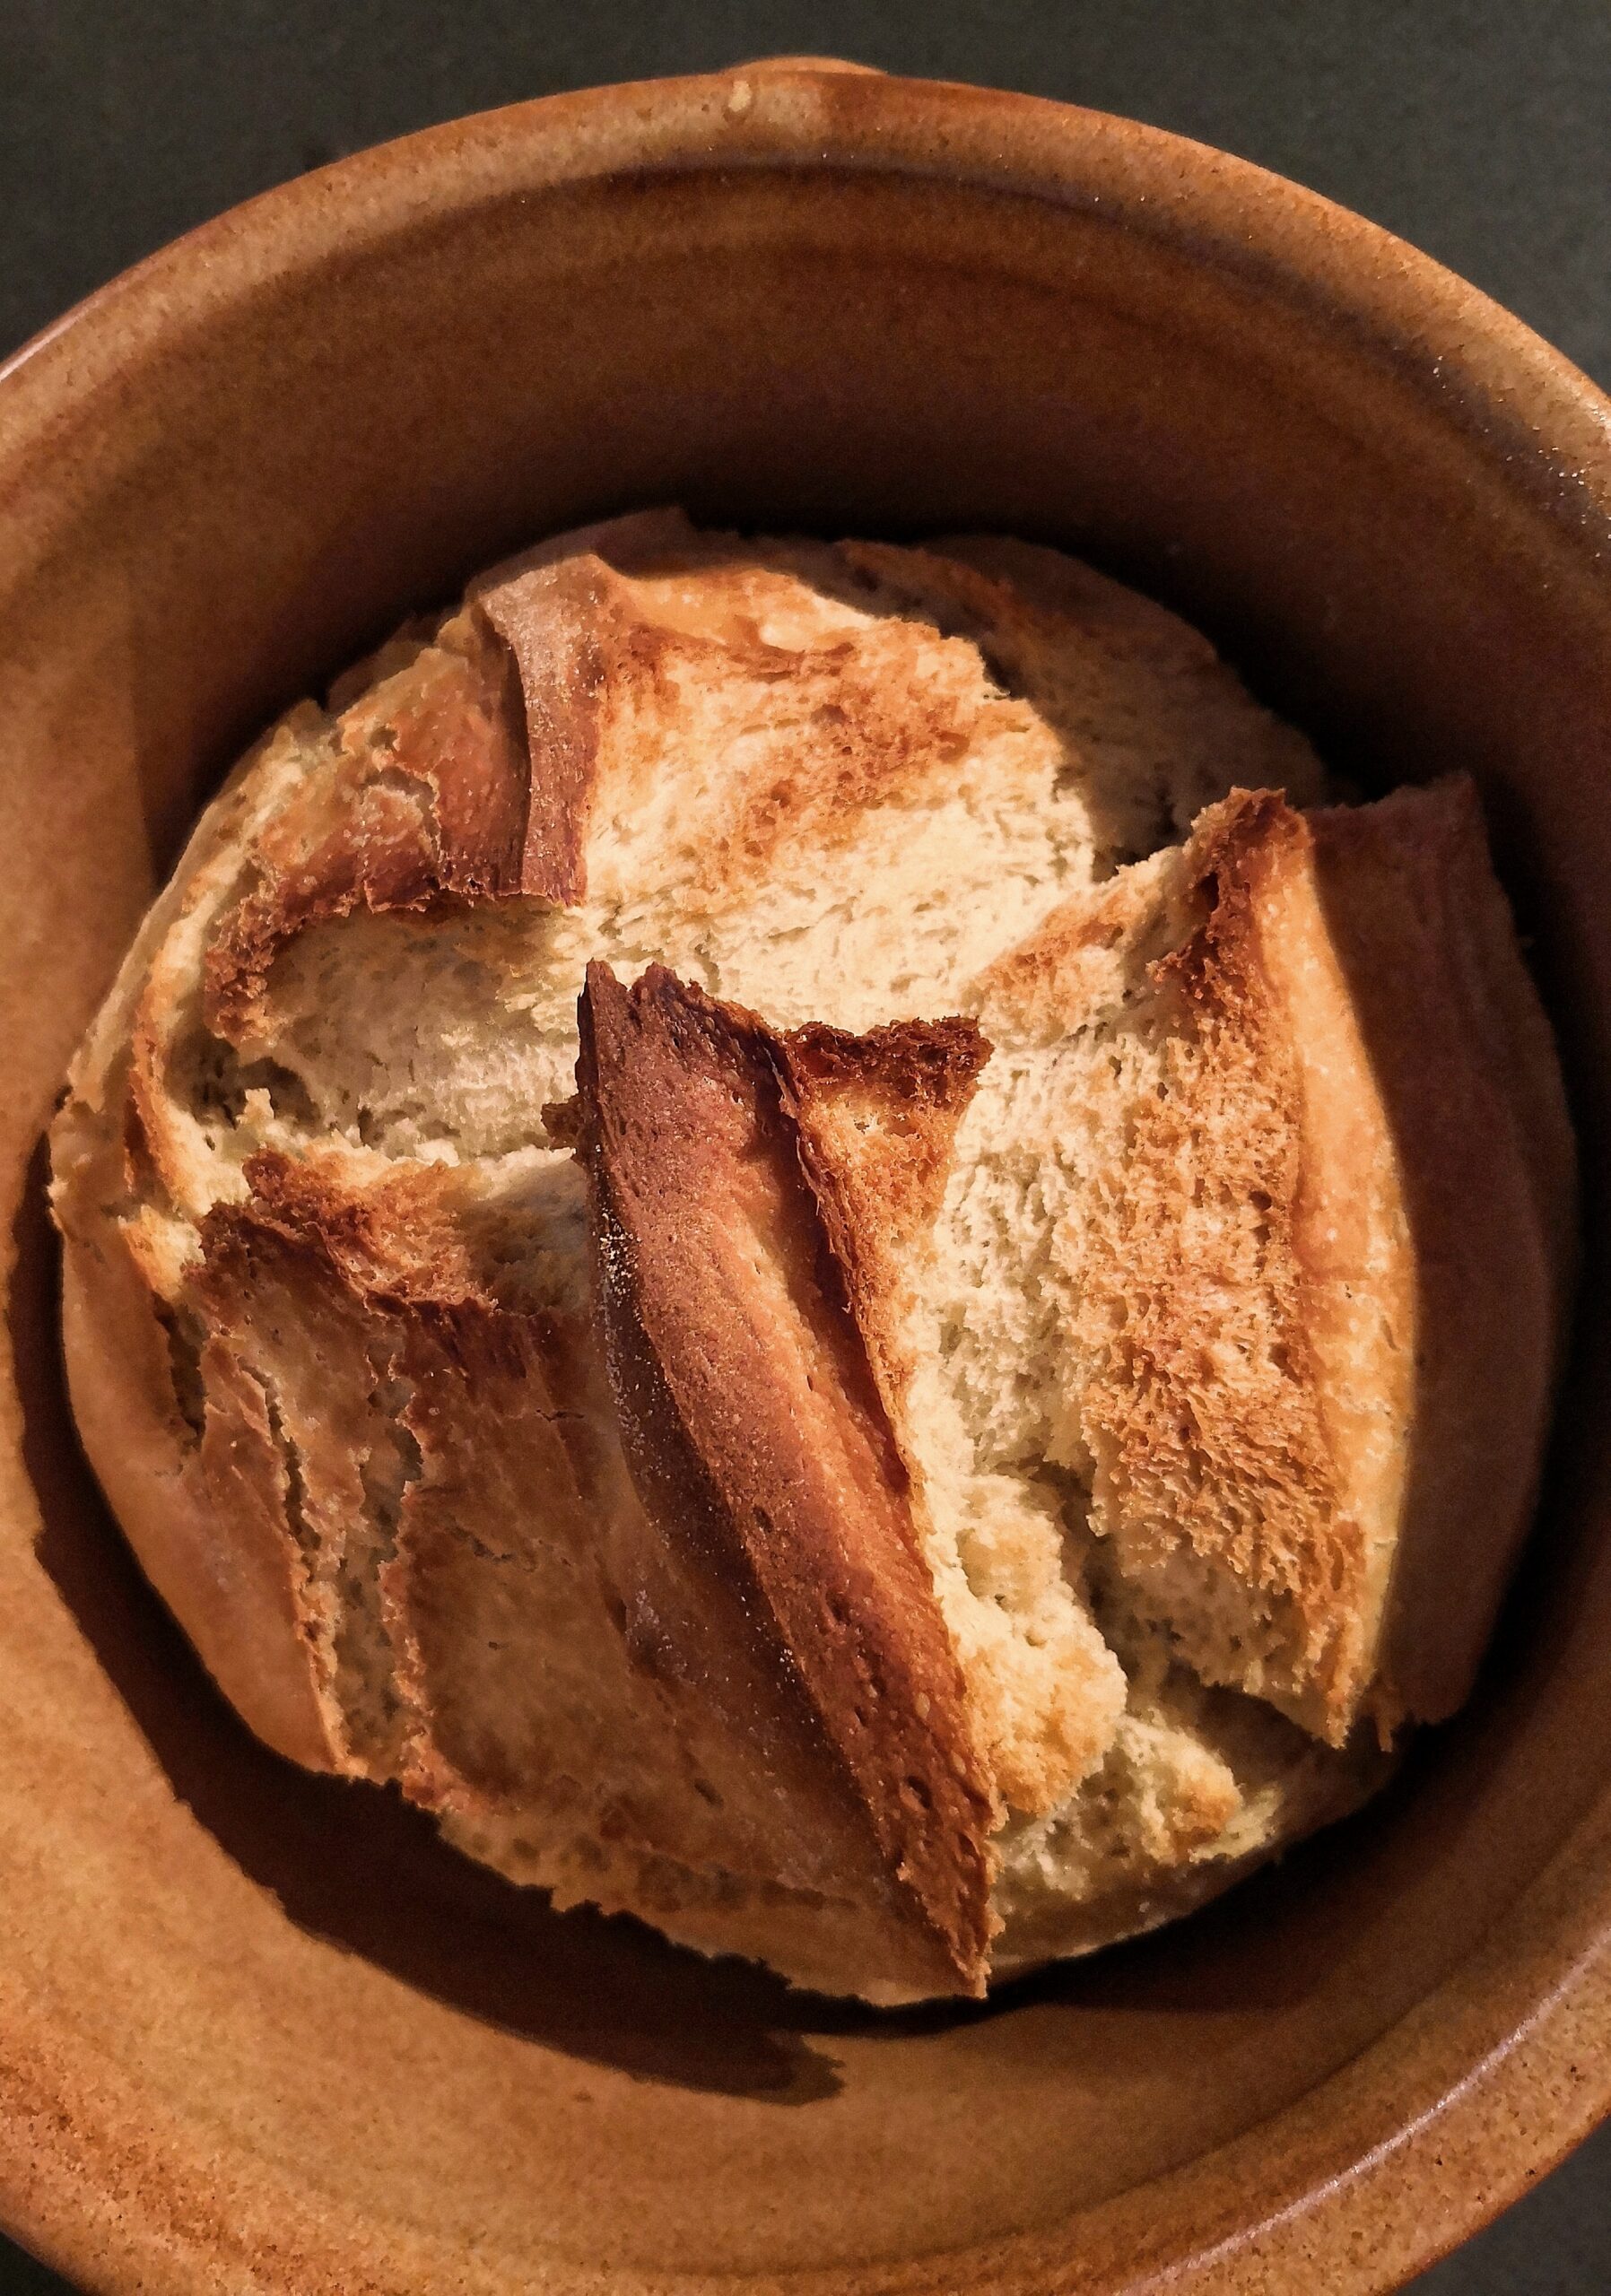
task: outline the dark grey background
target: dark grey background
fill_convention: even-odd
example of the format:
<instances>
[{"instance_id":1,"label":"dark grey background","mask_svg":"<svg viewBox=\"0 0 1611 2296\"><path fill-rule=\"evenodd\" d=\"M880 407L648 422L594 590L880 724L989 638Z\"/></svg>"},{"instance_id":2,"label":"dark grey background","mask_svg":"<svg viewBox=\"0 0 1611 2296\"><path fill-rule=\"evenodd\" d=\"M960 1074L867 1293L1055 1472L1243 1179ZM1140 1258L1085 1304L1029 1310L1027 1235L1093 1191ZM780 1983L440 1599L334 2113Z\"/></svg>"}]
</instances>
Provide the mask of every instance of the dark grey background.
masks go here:
<instances>
[{"instance_id":1,"label":"dark grey background","mask_svg":"<svg viewBox=\"0 0 1611 2296\"><path fill-rule=\"evenodd\" d=\"M1611 386L1611 6L1603 0L695 0L678 7L579 0L0 0L0 357L127 263L231 203L348 151L465 111L601 81L718 66L771 51L835 53L910 74L988 82L1139 117L1250 157L1354 207L1432 253L1514 309L1602 383ZM1607 2130L1492 2229L1415 2284L1417 2296L1585 2296L1611 2288L1611 2130ZM0 2291L41 2296L64 2283L0 2241Z\"/></svg>"}]
</instances>

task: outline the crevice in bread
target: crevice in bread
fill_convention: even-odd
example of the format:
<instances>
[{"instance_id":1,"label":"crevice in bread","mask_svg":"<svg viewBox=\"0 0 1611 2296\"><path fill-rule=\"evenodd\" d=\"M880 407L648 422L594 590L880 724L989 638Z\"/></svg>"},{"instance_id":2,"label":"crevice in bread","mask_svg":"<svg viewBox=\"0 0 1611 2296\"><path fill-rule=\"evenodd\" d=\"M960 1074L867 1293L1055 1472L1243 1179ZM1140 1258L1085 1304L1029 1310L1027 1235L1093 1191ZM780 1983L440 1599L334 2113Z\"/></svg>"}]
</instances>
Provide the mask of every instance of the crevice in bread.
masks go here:
<instances>
[{"instance_id":1,"label":"crevice in bread","mask_svg":"<svg viewBox=\"0 0 1611 2296\"><path fill-rule=\"evenodd\" d=\"M370 1352L370 1413L375 1438L359 1464L361 1510L349 1527L340 1562L343 1625L337 1648L336 1693L350 1727L377 1776L394 1777L405 1761L409 1716L397 1682L397 1660L388 1614L388 1596L406 1496L424 1471L421 1448L407 1422L414 1398L414 1386L396 1368L395 1355Z\"/></svg>"},{"instance_id":2,"label":"crevice in bread","mask_svg":"<svg viewBox=\"0 0 1611 2296\"><path fill-rule=\"evenodd\" d=\"M191 1108L209 1151L216 1151L229 1133L248 1136L269 1121L309 1135L317 1128L318 1114L296 1071L266 1057L253 1060L243 1059L234 1046L198 1026L187 1031L174 1052L171 1073L176 1086Z\"/></svg>"},{"instance_id":3,"label":"crevice in bread","mask_svg":"<svg viewBox=\"0 0 1611 2296\"><path fill-rule=\"evenodd\" d=\"M397 1688L396 1656L385 1616L385 1575L393 1560L403 1492L419 1471L417 1447L398 1417L405 1384L393 1381L391 1394L372 1393L372 1444L357 1459L359 1503L336 1523L309 1502L308 1462L290 1424L282 1390L273 1373L257 1365L244 1367L262 1393L268 1431L279 1461L286 1522L304 1561L306 1617L328 1708L352 1768L380 1781L394 1777L406 1760L407 1717Z\"/></svg>"},{"instance_id":4,"label":"crevice in bread","mask_svg":"<svg viewBox=\"0 0 1611 2296\"><path fill-rule=\"evenodd\" d=\"M444 893L471 899L528 893L563 900L568 883L562 870L553 883L529 854L530 761L513 696L508 657L473 610L448 620L433 644L360 697L329 726L314 771L307 776L296 804L263 822L226 916L209 939L203 968L205 1017L211 1033L239 1042L254 1031L277 950L309 924L353 913L420 909Z\"/></svg>"},{"instance_id":5,"label":"crevice in bread","mask_svg":"<svg viewBox=\"0 0 1611 2296\"><path fill-rule=\"evenodd\" d=\"M1261 1701L1205 1686L1190 1670L1170 1657L1164 1635L1143 1659L1133 1631L1124 1635L1129 1679L1127 1708L1101 1765L1069 1798L1038 1816L1011 1819L1001 1838L1001 1874L996 1896L1005 1927L996 1947L996 1969L1003 1974L1155 1926L1220 1892L1270 1853L1351 1811L1386 1780L1395 1761L1363 1733L1341 1752L1321 1746Z\"/></svg>"},{"instance_id":6,"label":"crevice in bread","mask_svg":"<svg viewBox=\"0 0 1611 2296\"><path fill-rule=\"evenodd\" d=\"M200 1445L205 1428L206 1393L201 1361L206 1341L205 1326L194 1309L158 1298L153 1310L165 1339L169 1371L176 1409L185 1431L187 1448Z\"/></svg>"},{"instance_id":7,"label":"crevice in bread","mask_svg":"<svg viewBox=\"0 0 1611 2296\"><path fill-rule=\"evenodd\" d=\"M310 1576L333 1575L318 1568L325 1560L323 1543L310 1520L307 1502L306 1477L299 1448L288 1432L280 1391L273 1378L257 1365L245 1365L246 1373L261 1393L268 1432L278 1462L286 1518L292 1535L309 1565Z\"/></svg>"},{"instance_id":8,"label":"crevice in bread","mask_svg":"<svg viewBox=\"0 0 1611 2296\"><path fill-rule=\"evenodd\" d=\"M1015 1142L1000 1138L1020 1069L998 1045L960 1130L935 1229L920 1239L906 1270L901 1311L910 1377L899 1419L921 1489L936 1581L957 1591L955 1630L978 1679L1005 1796L1017 1811L1043 1811L1062 1800L1102 1758L1125 1705L1122 1672L1091 1620L1084 1552L1084 1496L1075 1482L1052 1480L1046 1405L1055 1347L1055 1299L1041 1277L1059 1168L1045 1140L1026 1130ZM984 1408L985 1374L999 1425Z\"/></svg>"}]
</instances>

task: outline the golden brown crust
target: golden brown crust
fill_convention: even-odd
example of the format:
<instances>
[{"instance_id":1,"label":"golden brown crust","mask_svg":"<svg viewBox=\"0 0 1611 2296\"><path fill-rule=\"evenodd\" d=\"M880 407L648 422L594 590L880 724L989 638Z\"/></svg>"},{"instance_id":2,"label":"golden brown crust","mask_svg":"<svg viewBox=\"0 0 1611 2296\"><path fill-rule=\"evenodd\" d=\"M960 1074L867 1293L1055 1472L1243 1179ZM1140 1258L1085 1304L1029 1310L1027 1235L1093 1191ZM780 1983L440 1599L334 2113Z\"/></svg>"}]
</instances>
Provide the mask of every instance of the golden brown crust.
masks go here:
<instances>
[{"instance_id":1,"label":"golden brown crust","mask_svg":"<svg viewBox=\"0 0 1611 2296\"><path fill-rule=\"evenodd\" d=\"M753 1623L803 1692L922 1928L943 1954L952 1982L981 1991L988 1962L993 1793L971 1743L960 1674L918 1549L902 1467L856 1328L822 1266L826 1239L781 1096L775 1040L753 1017L715 1004L655 967L629 992L595 964L584 993L579 1080L598 1248L599 1304L630 1457L666 1538L708 1541L753 1588Z\"/></svg>"},{"instance_id":2,"label":"golden brown crust","mask_svg":"<svg viewBox=\"0 0 1611 2296\"><path fill-rule=\"evenodd\" d=\"M587 890L586 850L598 774L603 712L617 652L631 627L615 604L620 586L599 558L588 556L538 569L482 593L478 611L509 650L521 694L527 773L527 800L517 880L509 888L565 906L580 901Z\"/></svg>"},{"instance_id":3,"label":"golden brown crust","mask_svg":"<svg viewBox=\"0 0 1611 2296\"><path fill-rule=\"evenodd\" d=\"M64 1341L77 1419L106 1497L154 1587L179 1619L218 1687L258 1737L285 1757L318 1771L341 1767L300 1632L295 1588L296 1556L283 1523L241 1461L211 1445L205 1467L172 1423L161 1391L166 1339L149 1292L132 1271L85 1265L80 1249L68 1246L64 1267ZM236 1484L239 1475L254 1483L250 1496L243 1499ZM259 1430L241 1429L243 1448Z\"/></svg>"},{"instance_id":4,"label":"golden brown crust","mask_svg":"<svg viewBox=\"0 0 1611 2296\"><path fill-rule=\"evenodd\" d=\"M1213 648L1201 633L1147 598L1062 552L997 535L950 535L920 548L856 541L840 545L847 561L896 591L933 604L946 602L1013 651L1014 666L1021 666L1025 652L1053 631L1064 640L1072 630L1101 636L1110 655L1149 653L1174 666L1208 668L1216 661Z\"/></svg>"},{"instance_id":5,"label":"golden brown crust","mask_svg":"<svg viewBox=\"0 0 1611 2296\"><path fill-rule=\"evenodd\" d=\"M1394 1140L1416 1276L1416 1364L1402 1536L1392 1561L1379 1707L1389 1725L1401 1712L1429 1722L1450 1716L1467 1696L1533 1505L1567 1326L1576 1260L1576 1152L1550 1035L1491 867L1476 788L1463 778L1398 792L1368 808L1328 809L1311 817L1319 897Z\"/></svg>"},{"instance_id":6,"label":"golden brown crust","mask_svg":"<svg viewBox=\"0 0 1611 2296\"><path fill-rule=\"evenodd\" d=\"M796 736L771 744L763 762L742 783L701 869L701 879L715 893L742 891L773 872L791 847L813 842L829 852L849 843L874 808L898 804L944 778L973 741L987 709L1011 720L1023 714L1022 706L982 691L975 649L919 623L890 617L802 650L771 648L758 636L745 643L728 637L724 648L731 668L767 685L766 707L781 726L797 726Z\"/></svg>"},{"instance_id":7,"label":"golden brown crust","mask_svg":"<svg viewBox=\"0 0 1611 2296\"><path fill-rule=\"evenodd\" d=\"M353 703L332 734L333 752L252 841L246 887L205 952L205 1012L209 1029L237 1042L253 1032L276 951L307 926L363 908L376 912L422 908L446 893L473 899L520 890L528 770L505 657L492 639L461 623L448 642L423 650L407 667Z\"/></svg>"}]
</instances>

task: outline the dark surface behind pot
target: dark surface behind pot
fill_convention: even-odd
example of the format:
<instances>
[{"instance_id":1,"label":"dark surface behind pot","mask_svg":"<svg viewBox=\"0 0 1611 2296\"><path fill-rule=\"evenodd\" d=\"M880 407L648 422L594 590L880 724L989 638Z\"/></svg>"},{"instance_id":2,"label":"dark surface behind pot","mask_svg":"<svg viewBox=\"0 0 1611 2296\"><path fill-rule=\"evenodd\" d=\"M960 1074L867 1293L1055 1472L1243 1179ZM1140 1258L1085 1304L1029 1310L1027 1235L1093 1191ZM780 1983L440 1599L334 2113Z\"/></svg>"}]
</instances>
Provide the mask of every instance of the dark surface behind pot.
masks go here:
<instances>
[{"instance_id":1,"label":"dark surface behind pot","mask_svg":"<svg viewBox=\"0 0 1611 2296\"><path fill-rule=\"evenodd\" d=\"M896 70L1027 90L1147 119L1260 161L1363 212L1437 257L1509 306L1602 383L1611 382L1611 13L1597 0L1533 0L1520 11L1453 0L1337 0L1226 7L1211 0L1146 0L1097 11L1055 0L701 0L674 11L583 9L547 0L13 0L0 25L0 355L126 264L239 199L351 150L459 113L569 87L718 65L771 51L836 53ZM1422 2296L1574 2296L1611 2283L1611 2133L1604 2134L1478 2240L1415 2283ZM0 2242L0 2290L40 2296L65 2284Z\"/></svg>"}]
</instances>

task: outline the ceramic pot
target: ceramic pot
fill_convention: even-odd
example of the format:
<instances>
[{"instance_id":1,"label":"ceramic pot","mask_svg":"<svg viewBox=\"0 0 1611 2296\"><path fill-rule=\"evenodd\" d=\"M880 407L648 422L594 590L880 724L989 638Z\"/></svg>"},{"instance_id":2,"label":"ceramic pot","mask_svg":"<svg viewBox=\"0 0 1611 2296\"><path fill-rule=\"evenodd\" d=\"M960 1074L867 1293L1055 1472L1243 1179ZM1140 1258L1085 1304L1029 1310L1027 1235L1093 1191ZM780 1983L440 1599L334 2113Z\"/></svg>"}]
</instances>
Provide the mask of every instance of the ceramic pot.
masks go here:
<instances>
[{"instance_id":1,"label":"ceramic pot","mask_svg":"<svg viewBox=\"0 0 1611 2296\"><path fill-rule=\"evenodd\" d=\"M1578 374L1480 295L1368 224L1252 168L1142 126L1023 98L837 72L806 62L550 100L444 127L311 175L200 230L98 295L23 354L0 387L1 1140L12 1352L0 1386L0 2215L89 2289L334 2296L928 2292L1378 2291L1410 2274L1524 2187L1611 2106L1611 1565L1607 1292L1591 1236L1581 1332L1542 1522L1476 1698L1373 1808L1177 1930L1007 1991L985 2008L878 2017L789 1996L760 1975L680 1956L629 1924L564 1918L460 1862L393 1798L302 1776L257 1748L220 1703L125 1553L76 1451L61 1388L39 1144L70 1051L200 796L259 726L405 614L544 529L672 498L714 519L884 535L977 525L1068 542L1201 621L1259 690L1363 783L1473 770L1564 1042L1596 1207L1611 1076L1611 412Z\"/></svg>"}]
</instances>

